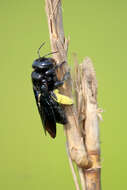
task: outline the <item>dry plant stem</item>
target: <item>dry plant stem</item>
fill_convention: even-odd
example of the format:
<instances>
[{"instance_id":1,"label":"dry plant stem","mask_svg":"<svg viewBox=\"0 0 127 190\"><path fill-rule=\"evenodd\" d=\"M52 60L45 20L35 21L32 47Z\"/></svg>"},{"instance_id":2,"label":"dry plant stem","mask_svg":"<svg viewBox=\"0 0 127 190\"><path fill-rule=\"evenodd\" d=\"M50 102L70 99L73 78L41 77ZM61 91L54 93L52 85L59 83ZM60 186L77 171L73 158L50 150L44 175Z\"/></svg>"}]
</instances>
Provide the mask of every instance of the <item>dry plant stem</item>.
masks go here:
<instances>
[{"instance_id":1,"label":"dry plant stem","mask_svg":"<svg viewBox=\"0 0 127 190\"><path fill-rule=\"evenodd\" d=\"M74 181L76 189L76 190L80 190L77 178L73 165L72 160L70 156L70 154L68 148L68 144L66 144L66 148L69 161L70 169L71 167L72 174ZM81 189L84 190L86 189Z\"/></svg>"},{"instance_id":2,"label":"dry plant stem","mask_svg":"<svg viewBox=\"0 0 127 190\"><path fill-rule=\"evenodd\" d=\"M80 67L76 66L77 77L75 81L76 94L77 104L77 111L74 105L73 106L69 106L65 108L68 119L68 124L64 126L65 132L67 138L69 155L69 160L71 156L71 159L76 163L78 167L83 167L79 171L82 187L85 190L100 190L100 151L99 138L98 117L99 115L97 105L97 84L94 70L90 59L87 58ZM48 22L52 51L59 51L55 54L53 56L57 63L61 63L63 61L67 61L67 57L68 45L69 41L64 37L64 33L62 19L61 0L45 0L46 6L46 10ZM71 81L71 77L60 90L64 94L72 98L72 91L71 93L72 86ZM61 71L61 68L58 73L58 77L61 78L66 71L68 71L68 66L66 63Z\"/></svg>"},{"instance_id":3,"label":"dry plant stem","mask_svg":"<svg viewBox=\"0 0 127 190\"><path fill-rule=\"evenodd\" d=\"M99 110L97 104L97 85L96 76L91 60L88 58L86 58L82 65L82 71L84 72L85 76L84 80L85 80L84 88L84 92L86 96L86 117L84 129L85 131L85 142L87 150L88 155L90 159L92 162L92 167L89 169L85 171L85 176L87 189L90 190L99 190L101 189L100 178L100 148L99 129L99 117L98 119Z\"/></svg>"},{"instance_id":4,"label":"dry plant stem","mask_svg":"<svg viewBox=\"0 0 127 190\"><path fill-rule=\"evenodd\" d=\"M67 63L67 57L68 45L69 41L65 38L64 33L63 27L62 16L61 1L59 0L45 0L46 6L46 12L48 20L50 39L52 51L58 51L58 53L54 54L53 55L54 59L58 62L56 63L61 63L62 61L66 61ZM83 139L80 130L78 126L78 121L77 112L74 105L73 106L69 106L65 107L66 114L68 119L68 124L64 126L67 139L69 152L72 160L75 161L76 164L81 167L87 167L89 163L86 152ZM72 91L71 76L70 78L60 90L63 94L67 95L72 98ZM68 66L66 63L62 68L62 72L61 74L61 69L58 73L58 77L61 78L62 74L68 71Z\"/></svg>"},{"instance_id":5,"label":"dry plant stem","mask_svg":"<svg viewBox=\"0 0 127 190\"><path fill-rule=\"evenodd\" d=\"M100 145L99 134L99 130L98 115L100 118L99 108L98 110L97 103L97 84L95 72L91 61L89 58L86 58L80 66L76 66L76 70L77 74L75 80L76 91L78 91L80 95L81 96L77 96L78 108L78 112L80 124L82 128L82 133L84 137L86 147L88 156L92 163L92 166L88 169L84 169L82 170L84 174L84 178L86 182L86 189L89 190L99 190L101 189L100 180ZM82 104L79 104L81 100Z\"/></svg>"},{"instance_id":6,"label":"dry plant stem","mask_svg":"<svg viewBox=\"0 0 127 190\"><path fill-rule=\"evenodd\" d=\"M84 177L84 173L83 169L78 167L78 170L81 184L82 190L86 190L86 182Z\"/></svg>"}]
</instances>

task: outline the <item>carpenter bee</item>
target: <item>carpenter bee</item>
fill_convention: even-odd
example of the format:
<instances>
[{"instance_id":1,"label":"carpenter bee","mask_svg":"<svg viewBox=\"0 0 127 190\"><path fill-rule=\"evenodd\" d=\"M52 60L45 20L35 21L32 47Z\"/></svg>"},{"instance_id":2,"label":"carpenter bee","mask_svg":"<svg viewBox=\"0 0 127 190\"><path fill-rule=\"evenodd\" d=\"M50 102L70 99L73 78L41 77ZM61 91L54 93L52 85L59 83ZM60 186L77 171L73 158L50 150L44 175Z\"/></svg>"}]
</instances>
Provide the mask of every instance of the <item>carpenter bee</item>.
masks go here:
<instances>
[{"instance_id":1,"label":"carpenter bee","mask_svg":"<svg viewBox=\"0 0 127 190\"><path fill-rule=\"evenodd\" d=\"M63 85L65 80L67 80L69 75L69 72L65 73L65 74L62 80L58 80L56 73L57 69L62 66L65 62L63 62L60 64L56 64L56 61L52 58L48 57L47 59L46 56L57 52L53 52L43 56L42 58L40 55L40 51L41 47L46 43L43 43L37 51L39 58L35 59L32 65L33 71L31 75L33 87L34 94L35 96L36 102L41 119L45 134L47 130L48 132L52 138L56 138L56 123L65 124L67 124L67 118L65 114L64 110L61 104L64 104L69 105L73 104L72 100L68 97L60 94L57 88Z\"/></svg>"}]
</instances>

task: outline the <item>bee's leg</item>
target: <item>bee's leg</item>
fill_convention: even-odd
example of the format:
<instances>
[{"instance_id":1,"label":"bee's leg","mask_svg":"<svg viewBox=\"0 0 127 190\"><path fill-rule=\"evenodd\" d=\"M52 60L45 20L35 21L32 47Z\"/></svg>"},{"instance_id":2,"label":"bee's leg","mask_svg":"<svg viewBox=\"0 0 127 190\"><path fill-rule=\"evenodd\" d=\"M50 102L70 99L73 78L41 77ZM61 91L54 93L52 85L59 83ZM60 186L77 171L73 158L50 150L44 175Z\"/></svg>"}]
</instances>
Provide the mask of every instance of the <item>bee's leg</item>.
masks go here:
<instances>
[{"instance_id":1,"label":"bee's leg","mask_svg":"<svg viewBox=\"0 0 127 190\"><path fill-rule=\"evenodd\" d=\"M63 85L65 81L67 81L70 77L70 72L66 72L65 75L64 75L62 80L59 80L54 83L54 87L57 88Z\"/></svg>"},{"instance_id":2,"label":"bee's leg","mask_svg":"<svg viewBox=\"0 0 127 190\"><path fill-rule=\"evenodd\" d=\"M62 81L67 81L70 77L70 72L69 71L65 73L63 77Z\"/></svg>"},{"instance_id":3,"label":"bee's leg","mask_svg":"<svg viewBox=\"0 0 127 190\"><path fill-rule=\"evenodd\" d=\"M50 69L47 71L45 73L46 76L50 76L50 75L55 73L55 68L51 68L53 69Z\"/></svg>"},{"instance_id":4,"label":"bee's leg","mask_svg":"<svg viewBox=\"0 0 127 190\"><path fill-rule=\"evenodd\" d=\"M56 69L61 68L63 65L64 63L65 65L66 61L65 61L61 62L61 63L56 65L55 68Z\"/></svg>"},{"instance_id":5,"label":"bee's leg","mask_svg":"<svg viewBox=\"0 0 127 190\"><path fill-rule=\"evenodd\" d=\"M60 80L56 81L54 85L54 89L55 89L63 85L64 83L64 81L58 81Z\"/></svg>"},{"instance_id":6,"label":"bee's leg","mask_svg":"<svg viewBox=\"0 0 127 190\"><path fill-rule=\"evenodd\" d=\"M51 97L55 98L57 101L57 97L56 94L52 91L50 91L50 93Z\"/></svg>"},{"instance_id":7,"label":"bee's leg","mask_svg":"<svg viewBox=\"0 0 127 190\"><path fill-rule=\"evenodd\" d=\"M56 69L63 67L61 66L67 62L63 61L62 63L58 64L54 67L53 68L48 70L48 71L45 72L45 75L48 76L54 73L55 75L55 70L58 70Z\"/></svg>"}]
</instances>

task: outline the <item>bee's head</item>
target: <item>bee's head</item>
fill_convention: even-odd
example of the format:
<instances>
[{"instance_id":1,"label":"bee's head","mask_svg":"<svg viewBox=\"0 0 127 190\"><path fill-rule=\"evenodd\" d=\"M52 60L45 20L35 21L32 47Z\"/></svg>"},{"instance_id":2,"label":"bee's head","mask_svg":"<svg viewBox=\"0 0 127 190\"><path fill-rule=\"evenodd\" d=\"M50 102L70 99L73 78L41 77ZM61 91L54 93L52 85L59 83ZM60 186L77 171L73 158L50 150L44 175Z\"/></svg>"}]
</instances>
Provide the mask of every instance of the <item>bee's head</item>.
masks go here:
<instances>
[{"instance_id":1,"label":"bee's head","mask_svg":"<svg viewBox=\"0 0 127 190\"><path fill-rule=\"evenodd\" d=\"M41 57L37 59L33 62L32 66L34 70L35 68L36 71L44 73L45 72L48 70L53 68L55 63L54 59L50 58Z\"/></svg>"}]
</instances>

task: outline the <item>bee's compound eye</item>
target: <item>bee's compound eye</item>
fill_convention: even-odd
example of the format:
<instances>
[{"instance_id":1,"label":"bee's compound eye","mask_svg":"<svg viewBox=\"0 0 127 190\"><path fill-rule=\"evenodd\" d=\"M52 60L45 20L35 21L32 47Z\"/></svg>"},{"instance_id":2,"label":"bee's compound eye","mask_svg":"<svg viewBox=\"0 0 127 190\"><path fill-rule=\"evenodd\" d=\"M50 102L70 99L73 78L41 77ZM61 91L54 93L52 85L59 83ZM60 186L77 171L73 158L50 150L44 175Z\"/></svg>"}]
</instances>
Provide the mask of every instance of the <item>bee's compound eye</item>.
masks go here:
<instances>
[{"instance_id":1,"label":"bee's compound eye","mask_svg":"<svg viewBox=\"0 0 127 190\"><path fill-rule=\"evenodd\" d=\"M35 71L33 71L31 76L32 78L33 79L38 81L41 80L42 77L43 76Z\"/></svg>"}]
</instances>

